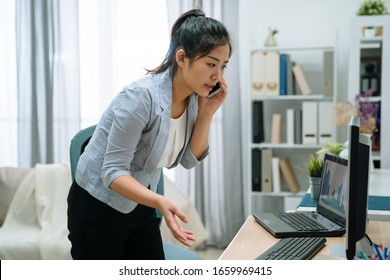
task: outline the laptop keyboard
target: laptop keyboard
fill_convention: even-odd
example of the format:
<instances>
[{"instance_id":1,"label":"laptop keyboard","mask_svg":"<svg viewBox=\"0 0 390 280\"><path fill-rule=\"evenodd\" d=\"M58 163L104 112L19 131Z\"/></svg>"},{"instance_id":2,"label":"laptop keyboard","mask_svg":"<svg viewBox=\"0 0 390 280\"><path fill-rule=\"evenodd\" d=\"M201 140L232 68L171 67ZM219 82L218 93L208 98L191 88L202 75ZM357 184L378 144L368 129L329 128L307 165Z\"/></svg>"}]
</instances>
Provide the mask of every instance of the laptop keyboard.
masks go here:
<instances>
[{"instance_id":1,"label":"laptop keyboard","mask_svg":"<svg viewBox=\"0 0 390 280\"><path fill-rule=\"evenodd\" d=\"M302 213L284 213L282 212L277 214L280 219L281 219L292 227L299 231L321 231L327 229L319 223L314 220L309 218L309 217L302 215Z\"/></svg>"},{"instance_id":2,"label":"laptop keyboard","mask_svg":"<svg viewBox=\"0 0 390 280\"><path fill-rule=\"evenodd\" d=\"M311 258L325 245L326 241L325 237L293 237L289 238L283 238L262 254L257 257L256 260L307 260Z\"/></svg>"}]
</instances>

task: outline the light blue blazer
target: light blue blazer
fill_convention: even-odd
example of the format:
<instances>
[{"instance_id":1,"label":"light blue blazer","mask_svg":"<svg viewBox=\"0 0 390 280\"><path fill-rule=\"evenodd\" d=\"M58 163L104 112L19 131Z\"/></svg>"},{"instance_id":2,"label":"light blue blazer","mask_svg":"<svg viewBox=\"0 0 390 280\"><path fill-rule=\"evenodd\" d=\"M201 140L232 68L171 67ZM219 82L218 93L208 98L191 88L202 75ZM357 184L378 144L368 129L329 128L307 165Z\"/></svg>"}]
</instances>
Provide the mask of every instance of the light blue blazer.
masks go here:
<instances>
[{"instance_id":1,"label":"light blue blazer","mask_svg":"<svg viewBox=\"0 0 390 280\"><path fill-rule=\"evenodd\" d=\"M156 191L161 169L157 167L162 157L168 138L171 117L172 95L172 77L169 69L163 73L157 74L150 74L139 80L125 87L114 99L102 116L88 145L78 162L75 179L78 184L96 198L122 213L130 213L138 204L122 196L108 187L118 177L124 175L131 175L143 185L149 187L152 191ZM199 160L193 155L188 144L198 112L197 94L191 94L187 104L187 127L184 146L171 168L180 164L187 169L197 166L208 154L208 148Z\"/></svg>"}]
</instances>

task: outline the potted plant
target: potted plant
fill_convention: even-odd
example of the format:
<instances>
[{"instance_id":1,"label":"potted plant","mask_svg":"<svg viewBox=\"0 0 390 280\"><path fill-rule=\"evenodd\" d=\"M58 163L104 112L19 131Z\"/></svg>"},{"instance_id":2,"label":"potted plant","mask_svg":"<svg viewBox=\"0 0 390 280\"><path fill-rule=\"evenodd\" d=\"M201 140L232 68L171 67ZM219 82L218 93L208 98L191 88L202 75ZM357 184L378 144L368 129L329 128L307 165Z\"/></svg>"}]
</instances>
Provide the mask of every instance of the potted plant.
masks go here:
<instances>
[{"instance_id":1,"label":"potted plant","mask_svg":"<svg viewBox=\"0 0 390 280\"><path fill-rule=\"evenodd\" d=\"M359 16L368 16L383 15L388 14L388 11L383 0L366 0L361 3L359 8L357 12L355 13ZM363 30L363 35L367 38L371 38L377 36L382 36L382 31L381 27L366 26Z\"/></svg>"},{"instance_id":2,"label":"potted plant","mask_svg":"<svg viewBox=\"0 0 390 280\"><path fill-rule=\"evenodd\" d=\"M309 158L309 160L306 164L309 176L310 177L320 178L322 175L323 164L323 160L317 156L311 154Z\"/></svg>"},{"instance_id":3,"label":"potted plant","mask_svg":"<svg viewBox=\"0 0 390 280\"><path fill-rule=\"evenodd\" d=\"M309 185L311 192L311 196L313 200L318 200L320 190L321 178L323 169L324 157L325 153L334 155L339 156L344 149L345 148L345 144L330 141L325 144L314 154L310 154L308 162L305 163L307 171L309 180Z\"/></svg>"},{"instance_id":4,"label":"potted plant","mask_svg":"<svg viewBox=\"0 0 390 280\"><path fill-rule=\"evenodd\" d=\"M358 116L360 119L360 133L371 134L371 135L376 131L377 127L378 116L379 108L379 103L371 101L370 98L373 95L372 90L367 90L362 96L358 94L355 97L354 102L338 103L334 105L334 122L339 126L347 126L352 116Z\"/></svg>"},{"instance_id":5,"label":"potted plant","mask_svg":"<svg viewBox=\"0 0 390 280\"><path fill-rule=\"evenodd\" d=\"M359 8L357 12L357 15L362 16L381 15L388 14L388 11L383 0L366 0L361 3Z\"/></svg>"},{"instance_id":6,"label":"potted plant","mask_svg":"<svg viewBox=\"0 0 390 280\"><path fill-rule=\"evenodd\" d=\"M318 200L320 189L321 179L323 167L323 161L324 160L319 157L312 154L311 154L309 158L309 160L306 164L306 166L308 173L309 182L309 186L311 190L311 196L313 200Z\"/></svg>"},{"instance_id":7,"label":"potted plant","mask_svg":"<svg viewBox=\"0 0 390 280\"><path fill-rule=\"evenodd\" d=\"M269 27L269 33L264 44L264 46L269 47L275 47L277 46L277 42L276 41L275 36L278 32L279 31L275 28L273 28Z\"/></svg>"},{"instance_id":8,"label":"potted plant","mask_svg":"<svg viewBox=\"0 0 390 280\"><path fill-rule=\"evenodd\" d=\"M345 144L343 143L339 143L330 141L325 144L316 152L317 156L323 160L325 152L326 153L334 155L339 156L341 152L345 149Z\"/></svg>"}]
</instances>

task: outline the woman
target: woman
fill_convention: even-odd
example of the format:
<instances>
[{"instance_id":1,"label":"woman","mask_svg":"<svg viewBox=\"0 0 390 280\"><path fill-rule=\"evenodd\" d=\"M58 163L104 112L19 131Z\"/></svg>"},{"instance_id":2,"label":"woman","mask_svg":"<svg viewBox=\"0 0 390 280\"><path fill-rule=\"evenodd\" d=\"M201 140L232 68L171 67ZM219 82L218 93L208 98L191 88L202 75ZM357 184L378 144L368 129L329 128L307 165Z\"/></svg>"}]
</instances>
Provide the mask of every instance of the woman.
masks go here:
<instances>
[{"instance_id":1,"label":"woman","mask_svg":"<svg viewBox=\"0 0 390 280\"><path fill-rule=\"evenodd\" d=\"M124 88L115 98L103 115L85 151L81 156L77 167L75 179L71 187L68 198L68 219L69 239L72 244L71 254L74 259L165 259L159 227L160 220L156 216L155 208L161 212L173 236L188 248L195 239L191 232L181 227L181 222L188 223L186 215L169 199L156 193L157 185L162 167L172 168L180 164L188 169L196 166L208 155L208 137L212 118L227 96L227 86L223 78L223 74L232 52L230 37L227 30L220 22L208 17L201 10L193 9L180 16L172 27L170 48L162 64L156 68L148 71L148 75ZM221 86L221 92L212 98L207 98L209 91L219 82Z\"/></svg>"}]
</instances>

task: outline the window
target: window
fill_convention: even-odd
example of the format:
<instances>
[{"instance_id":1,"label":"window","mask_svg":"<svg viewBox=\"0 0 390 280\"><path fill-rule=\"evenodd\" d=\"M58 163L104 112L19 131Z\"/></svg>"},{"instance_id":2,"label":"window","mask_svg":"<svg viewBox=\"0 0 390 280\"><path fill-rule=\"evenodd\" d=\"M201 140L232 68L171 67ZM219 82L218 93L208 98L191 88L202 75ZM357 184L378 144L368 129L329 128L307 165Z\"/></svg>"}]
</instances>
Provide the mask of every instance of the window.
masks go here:
<instances>
[{"instance_id":1,"label":"window","mask_svg":"<svg viewBox=\"0 0 390 280\"><path fill-rule=\"evenodd\" d=\"M132 82L146 73L145 69L153 68L159 65L163 59L169 46L169 31L167 1L156 1L150 0L138 1L118 0L114 1L104 0L85 0L78 1L79 15L79 33L74 35L74 40L79 42L80 92L80 107L75 111L80 111L81 128L97 123L101 115L116 94L127 84ZM18 166L18 108L17 79L15 33L15 1L0 1L0 74L0 129L2 136L0 143L0 166ZM57 154L67 157L69 147L63 144L59 144L57 136L54 143ZM58 98L65 101L68 97L64 89ZM60 119L71 119L75 113L65 112L63 113L72 115ZM66 55L62 55L63 63L67 64ZM60 126L54 125L53 130L61 130ZM61 126L68 125L62 121ZM59 132L53 135L61 135ZM61 82L57 84L63 86Z\"/></svg>"},{"instance_id":2,"label":"window","mask_svg":"<svg viewBox=\"0 0 390 280\"><path fill-rule=\"evenodd\" d=\"M17 142L17 97L16 74L16 62L15 29L14 23L15 21L15 7L13 1L0 1L0 69L0 129L1 133L0 144L0 166L17 166L18 151Z\"/></svg>"},{"instance_id":3,"label":"window","mask_svg":"<svg viewBox=\"0 0 390 280\"><path fill-rule=\"evenodd\" d=\"M159 65L165 56L169 46L169 29L167 7L166 1L128 1L124 0L108 1L85 0L79 2L80 79L81 123L82 128L86 127L97 122L105 109L116 94L120 92L123 87L145 74L145 69L153 68Z\"/></svg>"}]
</instances>

